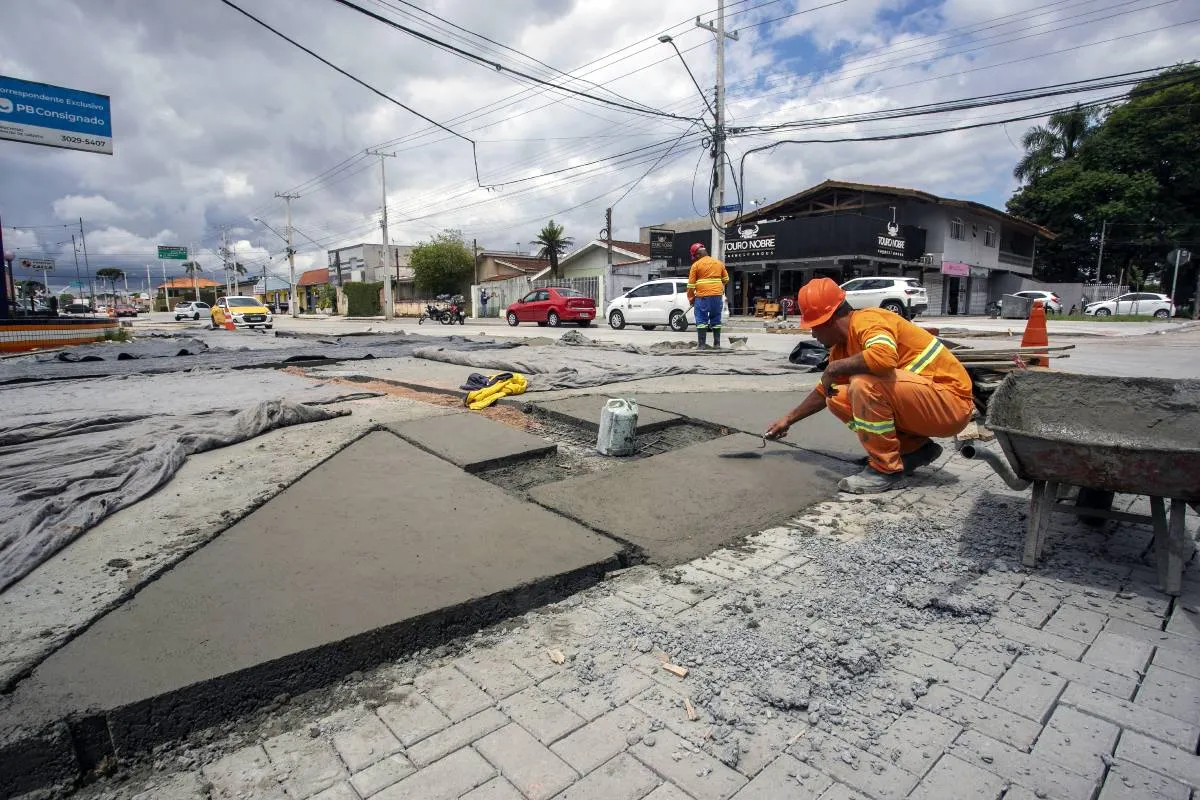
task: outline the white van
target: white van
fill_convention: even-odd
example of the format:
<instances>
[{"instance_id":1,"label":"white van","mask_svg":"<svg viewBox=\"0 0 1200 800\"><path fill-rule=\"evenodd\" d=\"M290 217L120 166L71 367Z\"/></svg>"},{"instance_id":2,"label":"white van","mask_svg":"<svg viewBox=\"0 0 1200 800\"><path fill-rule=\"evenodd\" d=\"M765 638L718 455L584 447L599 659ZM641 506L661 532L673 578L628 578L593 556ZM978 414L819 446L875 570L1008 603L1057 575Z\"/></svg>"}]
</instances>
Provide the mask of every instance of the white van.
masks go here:
<instances>
[{"instance_id":1,"label":"white van","mask_svg":"<svg viewBox=\"0 0 1200 800\"><path fill-rule=\"evenodd\" d=\"M690 325L695 325L695 312L687 300L687 278L664 278L643 283L610 302L606 310L606 317L612 329L621 330L628 324L638 324L648 331L666 325L678 332L686 331ZM723 299L723 320L729 317L728 301Z\"/></svg>"}]
</instances>

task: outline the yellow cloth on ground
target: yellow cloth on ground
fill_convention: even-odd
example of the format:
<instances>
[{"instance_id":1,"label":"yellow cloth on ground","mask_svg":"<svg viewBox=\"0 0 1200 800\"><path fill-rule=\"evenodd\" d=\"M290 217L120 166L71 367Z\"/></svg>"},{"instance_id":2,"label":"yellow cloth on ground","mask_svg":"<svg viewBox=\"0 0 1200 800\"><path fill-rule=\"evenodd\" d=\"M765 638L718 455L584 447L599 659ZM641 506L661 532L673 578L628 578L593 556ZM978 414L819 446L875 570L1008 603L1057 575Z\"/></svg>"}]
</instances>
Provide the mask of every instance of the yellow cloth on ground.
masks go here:
<instances>
[{"instance_id":1,"label":"yellow cloth on ground","mask_svg":"<svg viewBox=\"0 0 1200 800\"><path fill-rule=\"evenodd\" d=\"M524 393L527 387L527 379L521 373L514 373L507 380L499 381L487 387L468 393L465 399L465 405L472 410L478 410L488 407L503 397L517 395Z\"/></svg>"}]
</instances>

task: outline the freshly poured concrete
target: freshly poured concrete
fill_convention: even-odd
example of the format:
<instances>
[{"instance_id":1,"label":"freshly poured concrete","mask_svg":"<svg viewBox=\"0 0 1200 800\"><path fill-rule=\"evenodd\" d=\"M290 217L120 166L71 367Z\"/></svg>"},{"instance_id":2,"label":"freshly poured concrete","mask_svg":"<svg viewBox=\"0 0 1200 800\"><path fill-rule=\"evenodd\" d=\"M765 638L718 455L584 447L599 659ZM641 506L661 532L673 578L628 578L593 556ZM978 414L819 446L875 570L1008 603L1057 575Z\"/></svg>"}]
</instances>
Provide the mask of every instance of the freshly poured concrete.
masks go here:
<instances>
[{"instance_id":1,"label":"freshly poured concrete","mask_svg":"<svg viewBox=\"0 0 1200 800\"><path fill-rule=\"evenodd\" d=\"M641 403L637 395L623 393L616 395L596 395L577 397L538 404L538 407L551 415L594 431L598 430L602 410L611 397L620 397L634 400L639 406L637 433L646 433L666 427L681 421L680 415L668 413Z\"/></svg>"},{"instance_id":2,"label":"freshly poured concrete","mask_svg":"<svg viewBox=\"0 0 1200 800\"><path fill-rule=\"evenodd\" d=\"M673 565L706 555L724 543L784 522L809 505L834 496L838 479L858 470L854 465L783 445L769 445L758 459L721 458L719 454L754 450L761 442L760 437L736 434L627 464L604 472L537 487L529 493L535 501L641 548L652 562Z\"/></svg>"},{"instance_id":3,"label":"freshly poured concrete","mask_svg":"<svg viewBox=\"0 0 1200 800\"><path fill-rule=\"evenodd\" d=\"M423 449L436 454L469 472L475 472L497 465L556 452L557 445L504 424L493 421L475 412L464 412L444 416L425 419L390 427L396 434Z\"/></svg>"},{"instance_id":4,"label":"freshly poured concrete","mask_svg":"<svg viewBox=\"0 0 1200 800\"><path fill-rule=\"evenodd\" d=\"M373 432L346 448L167 573L46 660L9 696L10 725L34 726L70 715L100 713L98 754L111 747L140 747L254 708L282 692L294 694L418 646L427 646L552 600L592 583L614 566L621 546L540 508L518 500L387 432Z\"/></svg>"},{"instance_id":5,"label":"freshly poured concrete","mask_svg":"<svg viewBox=\"0 0 1200 800\"><path fill-rule=\"evenodd\" d=\"M810 390L799 392L754 392L750 391L650 394L638 397L642 407L657 409L759 436L770 423L786 414L801 402ZM785 441L791 445L845 460L857 460L865 453L855 434L830 413L826 411L794 425Z\"/></svg>"}]
</instances>

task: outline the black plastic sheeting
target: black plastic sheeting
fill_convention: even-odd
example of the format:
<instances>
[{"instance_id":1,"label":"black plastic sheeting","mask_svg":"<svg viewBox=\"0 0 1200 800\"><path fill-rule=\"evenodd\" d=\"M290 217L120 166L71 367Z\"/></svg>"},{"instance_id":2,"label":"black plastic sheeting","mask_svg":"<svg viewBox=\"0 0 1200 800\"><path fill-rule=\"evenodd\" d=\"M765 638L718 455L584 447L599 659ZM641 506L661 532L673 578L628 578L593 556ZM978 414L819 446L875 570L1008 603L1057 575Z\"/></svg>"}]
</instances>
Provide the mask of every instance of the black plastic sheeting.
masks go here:
<instances>
[{"instance_id":1,"label":"black plastic sheeting","mask_svg":"<svg viewBox=\"0 0 1200 800\"><path fill-rule=\"evenodd\" d=\"M58 361L69 362L86 362L127 360L191 356L198 355L210 349L206 342L196 339L180 339L152 338L117 344L111 343L100 343L76 346L49 353L35 355L34 359L39 363Z\"/></svg>"}]
</instances>

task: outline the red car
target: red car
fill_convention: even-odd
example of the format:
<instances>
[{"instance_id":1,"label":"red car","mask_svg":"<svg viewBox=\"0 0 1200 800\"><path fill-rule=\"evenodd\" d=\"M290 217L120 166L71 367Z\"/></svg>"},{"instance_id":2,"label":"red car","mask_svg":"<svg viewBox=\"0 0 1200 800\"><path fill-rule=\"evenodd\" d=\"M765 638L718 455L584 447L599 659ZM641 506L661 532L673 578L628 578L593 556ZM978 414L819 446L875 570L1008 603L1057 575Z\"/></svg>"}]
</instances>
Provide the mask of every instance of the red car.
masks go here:
<instances>
[{"instance_id":1,"label":"red car","mask_svg":"<svg viewBox=\"0 0 1200 800\"><path fill-rule=\"evenodd\" d=\"M115 307L115 316L120 317L138 317L138 312L137 308L126 303L118 302Z\"/></svg>"},{"instance_id":2,"label":"red car","mask_svg":"<svg viewBox=\"0 0 1200 800\"><path fill-rule=\"evenodd\" d=\"M557 327L564 322L575 322L581 327L589 327L596 316L596 302L579 291L568 288L552 287L532 290L524 297L508 307L506 316L509 325L516 326L521 322L535 322L539 325Z\"/></svg>"}]
</instances>

